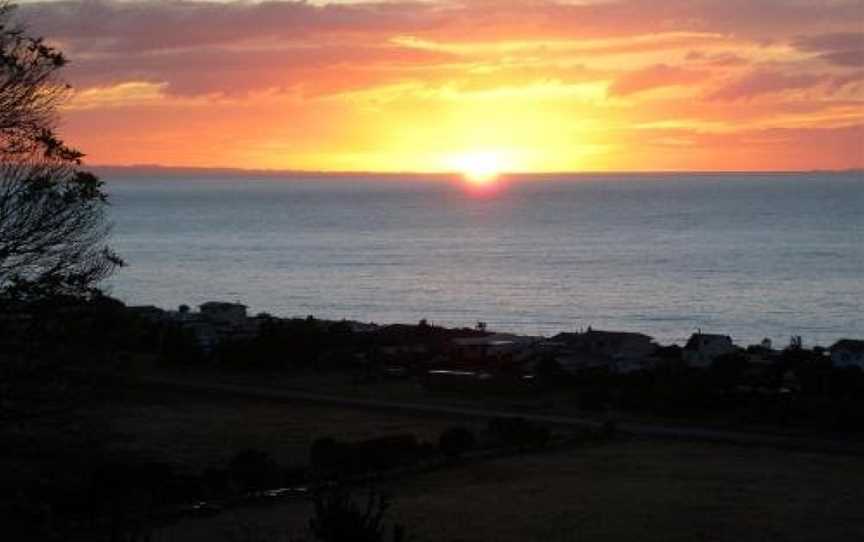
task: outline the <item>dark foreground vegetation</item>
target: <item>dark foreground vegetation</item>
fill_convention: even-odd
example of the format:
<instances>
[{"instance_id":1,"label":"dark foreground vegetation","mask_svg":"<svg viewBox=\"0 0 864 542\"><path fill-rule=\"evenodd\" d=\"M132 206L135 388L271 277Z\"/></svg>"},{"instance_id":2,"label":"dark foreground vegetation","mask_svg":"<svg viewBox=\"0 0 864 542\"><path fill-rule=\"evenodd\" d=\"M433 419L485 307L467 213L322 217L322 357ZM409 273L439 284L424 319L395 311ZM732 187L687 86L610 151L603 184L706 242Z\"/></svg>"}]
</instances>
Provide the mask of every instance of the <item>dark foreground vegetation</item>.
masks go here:
<instances>
[{"instance_id":1,"label":"dark foreground vegetation","mask_svg":"<svg viewBox=\"0 0 864 542\"><path fill-rule=\"evenodd\" d=\"M312 441L305 456L292 456L290 464L278 461L272 449L241 449L220 460L205 459L206 454L182 458L145 443L129 447L128 433L108 422L119 398L107 394L98 401L84 401L60 415L56 411L25 420L4 420L3 440L10 445L0 457L4 472L0 510L7 519L3 528L17 540L146 540L186 520L217 515L240 508L311 499L318 511L307 540L358 540L344 537L343 523L327 523L344 517L338 506L348 507L349 521L365 521L364 516L350 520L355 488L417 473L449 467L473 458L531 452L551 445L585 445L606 440L609 436L597 431L553 436L547 429L521 419L494 419L484 427L446 426L437 437L425 440L412 433L393 433L353 441L339 436L321 436ZM282 408L285 418L305 414L307 431L323 421L313 411ZM197 398L177 396L169 408L182 412L193 406ZM368 527L383 536L380 510ZM220 435L209 434L206 446L220 447ZM186 431L195 431L196 420L189 420ZM206 398L210 404L220 399Z\"/></svg>"},{"instance_id":2,"label":"dark foreground vegetation","mask_svg":"<svg viewBox=\"0 0 864 542\"><path fill-rule=\"evenodd\" d=\"M55 297L6 306L0 319L2 344L2 468L0 506L14 540L142 540L181 521L253 505L297 500L319 502L317 527L302 535L312 540L332 540L322 518L339 516L327 508L361 506L344 493L359 485L449 467L481 457L529 452L555 446L603 442L615 433L611 415L626 412L670 419L786 430L851 439L862 430L862 387L860 369L834 366L823 351L795 347L769 353L770 363L755 364L748 349L719 355L707 367L691 367L675 354L675 347L658 348L655 365L624 373L597 366L566 370L544 339L534 338L509 351L495 352L488 348L490 333L481 329L448 330L426 323L357 329L355 323L278 319L263 315L256 333L228 336L209 344L202 343L185 321L149 318L109 297ZM131 438L106 420L131 393L139 376L185 373L192 375L214 374L239 380L315 374L335 384L317 391L333 394L345 389L374 390L394 382L418 398L502 403L553 412L578 412L610 420L603 429L563 434L519 417L491 419L487 424L440 423L434 433L384 433L358 439L315 431L305 454L286 463L266 448L236 449L222 460L198 460L195 464L119 443ZM374 521L375 531L399 541L405 530Z\"/></svg>"}]
</instances>

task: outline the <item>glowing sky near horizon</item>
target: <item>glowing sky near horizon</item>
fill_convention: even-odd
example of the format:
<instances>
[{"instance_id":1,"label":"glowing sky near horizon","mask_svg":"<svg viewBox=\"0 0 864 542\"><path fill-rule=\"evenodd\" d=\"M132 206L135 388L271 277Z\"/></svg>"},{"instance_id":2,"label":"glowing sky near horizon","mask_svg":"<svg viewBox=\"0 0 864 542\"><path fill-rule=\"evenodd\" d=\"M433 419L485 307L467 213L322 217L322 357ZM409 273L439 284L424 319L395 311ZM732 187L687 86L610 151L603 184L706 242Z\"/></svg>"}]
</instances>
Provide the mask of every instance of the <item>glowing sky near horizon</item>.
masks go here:
<instances>
[{"instance_id":1,"label":"glowing sky near horizon","mask_svg":"<svg viewBox=\"0 0 864 542\"><path fill-rule=\"evenodd\" d=\"M864 0L596 0L496 0L359 2L62 0L50 2L21 2L20 17L36 32L62 48L71 60L64 77L78 92L63 112L62 134L87 154L89 163L360 171L448 171L478 157L495 156L495 171L666 170L772 170L864 167Z\"/></svg>"}]
</instances>

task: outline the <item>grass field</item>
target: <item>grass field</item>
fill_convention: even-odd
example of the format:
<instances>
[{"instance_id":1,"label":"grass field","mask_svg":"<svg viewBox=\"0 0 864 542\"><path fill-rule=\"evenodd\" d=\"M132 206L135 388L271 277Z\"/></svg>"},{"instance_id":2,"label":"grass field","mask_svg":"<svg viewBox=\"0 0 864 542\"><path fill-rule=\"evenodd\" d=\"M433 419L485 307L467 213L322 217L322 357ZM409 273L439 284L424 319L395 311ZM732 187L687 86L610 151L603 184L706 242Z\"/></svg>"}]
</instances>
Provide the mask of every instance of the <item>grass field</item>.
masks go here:
<instances>
[{"instance_id":1,"label":"grass field","mask_svg":"<svg viewBox=\"0 0 864 542\"><path fill-rule=\"evenodd\" d=\"M761 434L790 435L805 438L853 440L864 446L864 435L835 430L825 419L817 423L804 417L795 419L786 426L753 416L753 412L726 408L710 412L689 412L685 409L678 409L674 416L657 414L649 409L637 410L592 411L579 408L578 393L572 390L543 391L526 389L523 393L481 394L427 389L414 379L385 379L359 384L348 373L306 371L265 373L210 370L187 370L179 371L149 369L145 375L194 382L246 386L256 389L283 391L294 391L356 399L382 400L439 406L450 406L554 415L562 415L603 422L610 417L624 423L693 427Z\"/></svg>"},{"instance_id":2,"label":"grass field","mask_svg":"<svg viewBox=\"0 0 864 542\"><path fill-rule=\"evenodd\" d=\"M479 542L686 541L750 541L841 542L864 539L864 518L860 509L864 492L864 463L857 457L678 442L620 441L611 444L474 463L414 476L392 484L388 489L396 496L391 516L408 526L414 542ZM270 530L300 532L310 512L308 504L294 503L259 509L238 510L216 518L189 521L175 528L176 541L228 540L225 534L240 525L251 524Z\"/></svg>"},{"instance_id":3,"label":"grass field","mask_svg":"<svg viewBox=\"0 0 864 542\"><path fill-rule=\"evenodd\" d=\"M397 515L418 534L418 541L461 541L667 541L719 540L740 541L841 541L864 540L864 518L860 509L864 491L864 464L859 458L831 456L729 446L658 442L626 442L576 451L495 461L418 477L400 486Z\"/></svg>"},{"instance_id":4,"label":"grass field","mask_svg":"<svg viewBox=\"0 0 864 542\"><path fill-rule=\"evenodd\" d=\"M115 448L139 453L156 459L177 462L193 469L224 463L236 452L250 448L260 449L272 454L282 466L306 464L310 444L318 437L329 436L352 441L398 433L412 433L420 439L435 443L441 431L453 424L468 425L452 419L324 406L298 402L263 401L254 399L148 390L131 392L122 402L113 404L107 411L94 412L95 416L104 416L113 433Z\"/></svg>"},{"instance_id":5,"label":"grass field","mask_svg":"<svg viewBox=\"0 0 864 542\"><path fill-rule=\"evenodd\" d=\"M864 540L864 461L857 457L716 444L638 440L622 440L585 447L468 463L391 482L388 488L396 497L391 516L408 526L413 542L650 541L767 541L824 542ZM193 470L223 463L236 452L249 447L269 451L284 465L304 464L311 441L326 434L351 441L405 431L434 442L441 430L462 420L306 404L170 392L136 391L104 411L94 411L111 430L114 446L156 458L179 462ZM261 508L237 508L216 517L187 520L172 528L164 538L184 542L231 540L226 533L245 523L300 533L311 511L308 502L293 502Z\"/></svg>"}]
</instances>

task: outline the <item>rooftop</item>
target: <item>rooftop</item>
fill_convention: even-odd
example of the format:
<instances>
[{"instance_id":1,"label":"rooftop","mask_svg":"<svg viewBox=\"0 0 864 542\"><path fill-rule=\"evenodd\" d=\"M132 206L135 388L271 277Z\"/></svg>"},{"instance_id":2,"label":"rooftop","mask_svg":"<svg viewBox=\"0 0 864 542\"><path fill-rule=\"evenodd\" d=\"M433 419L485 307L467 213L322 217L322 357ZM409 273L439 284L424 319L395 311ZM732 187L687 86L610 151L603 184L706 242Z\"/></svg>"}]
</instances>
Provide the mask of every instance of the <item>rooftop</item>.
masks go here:
<instances>
[{"instance_id":1,"label":"rooftop","mask_svg":"<svg viewBox=\"0 0 864 542\"><path fill-rule=\"evenodd\" d=\"M842 339L839 340L833 345L830 348L831 351L840 350L845 350L856 353L864 353L864 340Z\"/></svg>"}]
</instances>

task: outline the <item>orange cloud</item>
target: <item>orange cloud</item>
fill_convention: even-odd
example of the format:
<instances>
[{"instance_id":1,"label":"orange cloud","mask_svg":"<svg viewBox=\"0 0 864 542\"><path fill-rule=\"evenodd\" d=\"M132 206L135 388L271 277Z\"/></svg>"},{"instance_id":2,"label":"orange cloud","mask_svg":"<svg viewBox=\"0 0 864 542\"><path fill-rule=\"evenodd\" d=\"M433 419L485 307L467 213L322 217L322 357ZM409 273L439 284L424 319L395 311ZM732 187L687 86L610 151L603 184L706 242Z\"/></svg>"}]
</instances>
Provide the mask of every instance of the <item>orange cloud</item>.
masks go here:
<instances>
[{"instance_id":1,"label":"orange cloud","mask_svg":"<svg viewBox=\"0 0 864 542\"><path fill-rule=\"evenodd\" d=\"M706 76L706 72L676 67L663 64L659 64L627 73L616 80L609 88L611 95L624 96L662 87L687 85L696 82L704 80Z\"/></svg>"}]
</instances>

